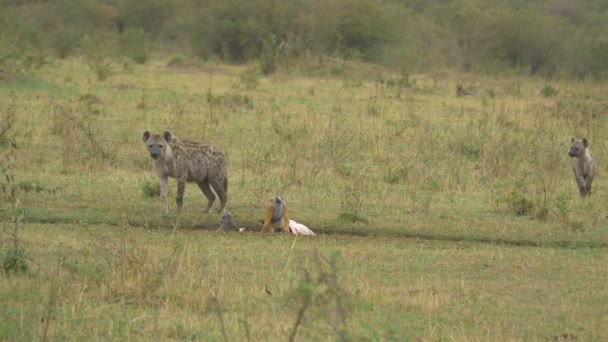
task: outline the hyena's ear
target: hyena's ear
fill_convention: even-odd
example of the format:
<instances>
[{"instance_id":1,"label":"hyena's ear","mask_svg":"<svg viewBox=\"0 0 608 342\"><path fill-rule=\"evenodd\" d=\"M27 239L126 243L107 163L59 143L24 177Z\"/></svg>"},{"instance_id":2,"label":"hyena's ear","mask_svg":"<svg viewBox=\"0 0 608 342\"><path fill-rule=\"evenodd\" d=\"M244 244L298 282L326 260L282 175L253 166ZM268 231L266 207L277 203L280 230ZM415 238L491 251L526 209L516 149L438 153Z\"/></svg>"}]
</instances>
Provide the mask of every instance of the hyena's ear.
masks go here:
<instances>
[{"instance_id":1,"label":"hyena's ear","mask_svg":"<svg viewBox=\"0 0 608 342\"><path fill-rule=\"evenodd\" d=\"M172 133L169 131L165 131L163 134L163 138L168 142L166 143L170 143L172 141L173 137Z\"/></svg>"},{"instance_id":2,"label":"hyena's ear","mask_svg":"<svg viewBox=\"0 0 608 342\"><path fill-rule=\"evenodd\" d=\"M584 147L587 148L589 145L589 143L587 139L585 138L583 138L582 141Z\"/></svg>"},{"instance_id":3,"label":"hyena's ear","mask_svg":"<svg viewBox=\"0 0 608 342\"><path fill-rule=\"evenodd\" d=\"M151 135L151 133L147 130L143 132L142 137L143 142L146 143L149 139Z\"/></svg>"}]
</instances>

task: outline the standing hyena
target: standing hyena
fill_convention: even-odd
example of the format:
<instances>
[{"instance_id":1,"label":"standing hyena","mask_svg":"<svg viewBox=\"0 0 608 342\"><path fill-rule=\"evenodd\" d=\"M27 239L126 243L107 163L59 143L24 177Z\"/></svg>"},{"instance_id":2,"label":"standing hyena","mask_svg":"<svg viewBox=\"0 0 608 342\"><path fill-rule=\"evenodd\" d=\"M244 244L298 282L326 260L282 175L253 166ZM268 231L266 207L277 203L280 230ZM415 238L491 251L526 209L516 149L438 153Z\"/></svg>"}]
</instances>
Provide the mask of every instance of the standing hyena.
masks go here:
<instances>
[{"instance_id":1,"label":"standing hyena","mask_svg":"<svg viewBox=\"0 0 608 342\"><path fill-rule=\"evenodd\" d=\"M596 166L596 161L589 147L589 141L585 138L579 139L572 137L569 151L569 155L571 158L573 171L574 171L576 181L579 188L580 195L584 197L590 194Z\"/></svg>"},{"instance_id":2,"label":"standing hyena","mask_svg":"<svg viewBox=\"0 0 608 342\"><path fill-rule=\"evenodd\" d=\"M182 210L186 182L196 182L201 190L208 200L208 204L205 211L209 212L215 200L213 189L219 198L221 204L219 209L220 213L225 211L227 199L227 172L224 155L220 150L208 145L187 141L183 141L173 136L171 132L166 131L162 134L154 134L147 131L142 134L142 139L146 145L151 158L155 160L155 166L159 177L161 189L162 210L163 216L168 214L167 196L168 190L168 176L177 179L177 191L176 202L178 215Z\"/></svg>"}]
</instances>

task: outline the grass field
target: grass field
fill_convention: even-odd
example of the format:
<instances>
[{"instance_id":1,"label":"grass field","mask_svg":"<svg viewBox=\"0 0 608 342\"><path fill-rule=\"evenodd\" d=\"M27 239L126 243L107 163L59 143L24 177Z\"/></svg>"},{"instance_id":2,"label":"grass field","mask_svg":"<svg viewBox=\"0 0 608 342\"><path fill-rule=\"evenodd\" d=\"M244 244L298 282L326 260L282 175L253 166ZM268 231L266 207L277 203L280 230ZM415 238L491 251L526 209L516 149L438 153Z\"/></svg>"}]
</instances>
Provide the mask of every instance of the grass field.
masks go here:
<instances>
[{"instance_id":1,"label":"grass field","mask_svg":"<svg viewBox=\"0 0 608 342\"><path fill-rule=\"evenodd\" d=\"M368 65L333 63L306 77L302 71L261 78L251 66L235 67L190 62L169 67L159 59L143 67L114 62L111 74L101 65L89 67L84 59L53 61L27 76L0 79L0 132L4 132L1 255L5 271L0 278L0 340L375 340L493 340L606 340L608 334L608 184L604 176L608 120L607 85L603 83L537 79L515 76L463 75L445 71L419 75L392 75ZM311 237L215 231L222 219L218 213L202 214L204 198L196 186L188 185L182 217L175 217L175 182L170 180L170 218L160 216L160 199L151 195L158 184L140 136L144 130L170 130L178 137L215 144L227 153L229 172L229 209L237 226L259 231L265 202L276 193L285 198L292 218L309 226L319 235ZM572 135L588 137L600 164L590 199L579 198L566 151ZM472 96L456 97L457 84L474 91Z\"/></svg>"}]
</instances>

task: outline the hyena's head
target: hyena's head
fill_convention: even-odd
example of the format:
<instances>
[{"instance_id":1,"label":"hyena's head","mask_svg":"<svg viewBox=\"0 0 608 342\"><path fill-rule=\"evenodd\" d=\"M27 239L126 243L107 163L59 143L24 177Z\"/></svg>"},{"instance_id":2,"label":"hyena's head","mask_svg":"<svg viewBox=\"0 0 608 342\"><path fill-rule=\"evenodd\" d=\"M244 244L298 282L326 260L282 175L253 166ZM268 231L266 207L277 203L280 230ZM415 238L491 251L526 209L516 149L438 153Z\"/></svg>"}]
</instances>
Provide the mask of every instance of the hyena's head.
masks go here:
<instances>
[{"instance_id":1,"label":"hyena's head","mask_svg":"<svg viewBox=\"0 0 608 342\"><path fill-rule=\"evenodd\" d=\"M169 144L173 139L172 133L170 131L166 131L162 134L153 134L148 131L144 131L142 135L142 139L146 146L151 158L155 160L165 155Z\"/></svg>"},{"instance_id":2,"label":"hyena's head","mask_svg":"<svg viewBox=\"0 0 608 342\"><path fill-rule=\"evenodd\" d=\"M585 152L585 149L588 148L589 144L588 140L586 138L578 139L574 137L572 137L569 152L569 156L574 158L583 156Z\"/></svg>"}]
</instances>

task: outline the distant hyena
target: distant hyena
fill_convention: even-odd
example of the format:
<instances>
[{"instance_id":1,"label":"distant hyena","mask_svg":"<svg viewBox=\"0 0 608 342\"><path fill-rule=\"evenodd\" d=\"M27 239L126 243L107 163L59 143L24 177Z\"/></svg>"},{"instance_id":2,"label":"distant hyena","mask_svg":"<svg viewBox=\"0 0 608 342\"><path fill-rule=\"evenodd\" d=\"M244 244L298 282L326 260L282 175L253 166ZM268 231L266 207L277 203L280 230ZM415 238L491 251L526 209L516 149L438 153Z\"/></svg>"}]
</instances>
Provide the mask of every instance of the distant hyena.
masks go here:
<instances>
[{"instance_id":1,"label":"distant hyena","mask_svg":"<svg viewBox=\"0 0 608 342\"><path fill-rule=\"evenodd\" d=\"M585 138L579 139L572 137L569 151L569 155L571 158L572 166L579 189L580 195L584 197L590 194L596 166L596 161L589 147L589 141Z\"/></svg>"},{"instance_id":2,"label":"distant hyena","mask_svg":"<svg viewBox=\"0 0 608 342\"><path fill-rule=\"evenodd\" d=\"M213 189L219 198L221 204L219 209L220 213L225 211L227 199L227 172L224 155L221 151L211 146L194 142L180 140L167 130L162 134L154 134L146 131L142 134L142 139L146 145L151 158L155 160L155 166L159 177L161 189L162 210L163 216L168 214L167 196L168 190L168 176L177 179L177 191L176 202L178 215L182 210L186 182L195 182L209 201L205 211L209 212L215 200Z\"/></svg>"}]
</instances>

